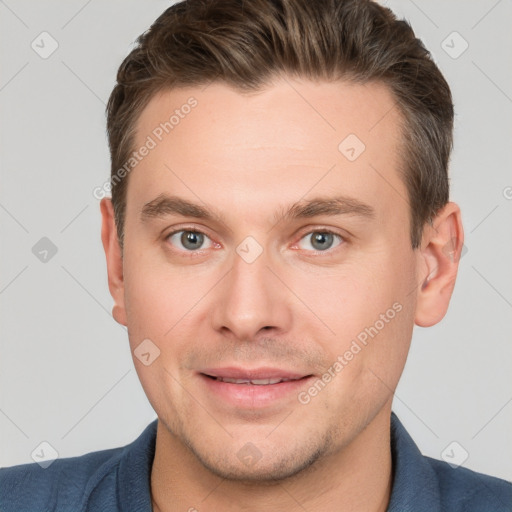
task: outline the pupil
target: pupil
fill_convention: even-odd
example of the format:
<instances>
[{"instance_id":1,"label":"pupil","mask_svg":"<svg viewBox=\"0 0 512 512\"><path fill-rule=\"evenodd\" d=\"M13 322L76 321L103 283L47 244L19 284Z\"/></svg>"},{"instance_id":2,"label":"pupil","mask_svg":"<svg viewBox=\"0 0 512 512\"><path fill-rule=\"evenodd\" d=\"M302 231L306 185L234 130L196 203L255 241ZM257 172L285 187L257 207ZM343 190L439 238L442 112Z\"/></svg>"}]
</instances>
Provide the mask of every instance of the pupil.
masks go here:
<instances>
[{"instance_id":1,"label":"pupil","mask_svg":"<svg viewBox=\"0 0 512 512\"><path fill-rule=\"evenodd\" d=\"M315 233L313 237L313 240L312 245L318 250L324 250L332 245L333 239L333 235L329 233Z\"/></svg>"},{"instance_id":2,"label":"pupil","mask_svg":"<svg viewBox=\"0 0 512 512\"><path fill-rule=\"evenodd\" d=\"M181 237L181 241L184 247L190 249L196 249L202 245L202 241L203 235L199 233L193 232L184 232Z\"/></svg>"}]
</instances>

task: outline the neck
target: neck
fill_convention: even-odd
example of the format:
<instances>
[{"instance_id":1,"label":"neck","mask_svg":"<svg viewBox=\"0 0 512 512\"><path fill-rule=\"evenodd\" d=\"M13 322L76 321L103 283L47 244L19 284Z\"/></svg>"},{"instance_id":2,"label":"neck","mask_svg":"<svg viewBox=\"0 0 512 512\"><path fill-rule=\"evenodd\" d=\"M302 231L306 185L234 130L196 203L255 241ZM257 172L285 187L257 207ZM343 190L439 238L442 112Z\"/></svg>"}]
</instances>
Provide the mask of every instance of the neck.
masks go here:
<instances>
[{"instance_id":1,"label":"neck","mask_svg":"<svg viewBox=\"0 0 512 512\"><path fill-rule=\"evenodd\" d=\"M392 465L390 441L390 410L386 407L345 447L319 461L306 470L290 478L272 483L230 481L213 474L199 462L195 456L158 420L155 456L151 474L151 489L154 512L190 511L205 512L220 510L227 512L253 512L264 510L270 512L286 510L290 512L309 510L327 512L386 512L390 497L392 484Z\"/></svg>"}]
</instances>

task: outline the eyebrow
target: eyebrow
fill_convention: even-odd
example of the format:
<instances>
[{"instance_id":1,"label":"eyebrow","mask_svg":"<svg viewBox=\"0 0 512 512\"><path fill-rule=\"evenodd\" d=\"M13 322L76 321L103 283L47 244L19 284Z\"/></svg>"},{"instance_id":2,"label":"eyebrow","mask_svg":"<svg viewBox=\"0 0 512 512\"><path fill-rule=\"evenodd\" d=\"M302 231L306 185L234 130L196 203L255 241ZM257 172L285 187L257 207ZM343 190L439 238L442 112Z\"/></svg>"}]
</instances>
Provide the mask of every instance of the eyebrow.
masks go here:
<instances>
[{"instance_id":1,"label":"eyebrow","mask_svg":"<svg viewBox=\"0 0 512 512\"><path fill-rule=\"evenodd\" d=\"M207 208L189 201L176 196L170 196L165 194L161 194L144 205L141 212L141 220L146 221L153 218L159 218L171 215L178 215L202 219L211 219L220 217Z\"/></svg>"},{"instance_id":2,"label":"eyebrow","mask_svg":"<svg viewBox=\"0 0 512 512\"><path fill-rule=\"evenodd\" d=\"M371 219L375 217L375 208L352 197L342 196L335 197L318 197L310 200L300 201L287 208L282 208L274 216L274 221L307 218L323 215L331 216L344 215L351 215ZM208 208L176 196L170 196L166 194L161 194L143 206L140 219L144 222L154 218L161 218L171 215L177 215L208 220L222 220L223 216Z\"/></svg>"},{"instance_id":3,"label":"eyebrow","mask_svg":"<svg viewBox=\"0 0 512 512\"><path fill-rule=\"evenodd\" d=\"M370 219L375 217L375 212L374 208L354 198L343 196L326 198L316 198L305 201L300 201L294 204L286 211L282 211L278 218L287 219L309 218L322 215L330 216L345 215L351 215L358 216Z\"/></svg>"}]
</instances>

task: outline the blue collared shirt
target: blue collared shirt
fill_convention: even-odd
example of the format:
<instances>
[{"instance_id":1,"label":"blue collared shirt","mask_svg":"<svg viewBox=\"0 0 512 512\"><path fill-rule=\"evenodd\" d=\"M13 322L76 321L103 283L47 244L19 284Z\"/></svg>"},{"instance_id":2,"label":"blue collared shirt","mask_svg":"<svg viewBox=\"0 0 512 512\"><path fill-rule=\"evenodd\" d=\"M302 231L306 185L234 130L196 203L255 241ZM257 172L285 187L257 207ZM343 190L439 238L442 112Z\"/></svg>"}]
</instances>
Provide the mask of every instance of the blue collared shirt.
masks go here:
<instances>
[{"instance_id":1,"label":"blue collared shirt","mask_svg":"<svg viewBox=\"0 0 512 512\"><path fill-rule=\"evenodd\" d=\"M154 420L135 441L124 447L94 452L77 457L55 460L46 470L35 463L0 469L0 512L6 512L90 512L94 511L109 512L122 511L151 512L150 477L155 448L157 420ZM414 442L393 412L391 419L391 443L393 467L393 483L388 512L512 512L512 483L460 467L452 468L449 464L422 455Z\"/></svg>"}]
</instances>

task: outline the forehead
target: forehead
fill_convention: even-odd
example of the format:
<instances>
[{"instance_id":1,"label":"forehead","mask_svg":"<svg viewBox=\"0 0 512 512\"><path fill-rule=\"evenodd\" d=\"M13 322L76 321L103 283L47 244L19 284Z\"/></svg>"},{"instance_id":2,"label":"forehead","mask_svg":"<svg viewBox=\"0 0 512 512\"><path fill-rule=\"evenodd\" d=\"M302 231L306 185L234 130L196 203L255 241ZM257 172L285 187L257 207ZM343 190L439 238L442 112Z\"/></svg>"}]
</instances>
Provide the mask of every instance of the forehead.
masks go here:
<instances>
[{"instance_id":1,"label":"forehead","mask_svg":"<svg viewBox=\"0 0 512 512\"><path fill-rule=\"evenodd\" d=\"M302 197L341 193L374 203L382 209L406 200L407 192L398 172L401 164L401 117L389 88L381 83L353 84L345 82L310 82L284 78L256 93L246 94L221 83L214 83L206 87L190 87L163 91L154 96L137 121L135 150L146 145L152 147L131 172L127 203L137 210L163 192L207 203L217 209L228 208L234 212L261 212L267 207L295 202Z\"/></svg>"}]
</instances>

